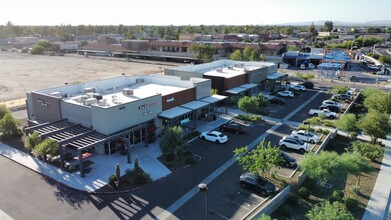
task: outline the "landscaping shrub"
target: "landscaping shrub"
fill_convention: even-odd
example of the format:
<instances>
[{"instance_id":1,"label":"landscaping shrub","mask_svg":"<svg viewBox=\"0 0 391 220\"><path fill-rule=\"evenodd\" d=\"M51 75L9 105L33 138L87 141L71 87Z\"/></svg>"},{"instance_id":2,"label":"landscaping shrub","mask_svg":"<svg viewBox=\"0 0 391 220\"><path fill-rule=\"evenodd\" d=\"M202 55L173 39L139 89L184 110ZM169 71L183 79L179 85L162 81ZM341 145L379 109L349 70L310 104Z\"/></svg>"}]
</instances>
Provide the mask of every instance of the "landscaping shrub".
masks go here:
<instances>
[{"instance_id":1,"label":"landscaping shrub","mask_svg":"<svg viewBox=\"0 0 391 220\"><path fill-rule=\"evenodd\" d=\"M293 207L288 205L284 205L281 209L282 214L286 217L290 217L292 216L294 212L294 208Z\"/></svg>"},{"instance_id":2,"label":"landscaping shrub","mask_svg":"<svg viewBox=\"0 0 391 220\"><path fill-rule=\"evenodd\" d=\"M139 168L139 166L138 157L135 158L134 166L134 170L136 170L136 172Z\"/></svg>"},{"instance_id":3,"label":"landscaping shrub","mask_svg":"<svg viewBox=\"0 0 391 220\"><path fill-rule=\"evenodd\" d=\"M323 123L324 126L331 127L335 127L335 125L334 121L330 120L324 120Z\"/></svg>"},{"instance_id":4,"label":"landscaping shrub","mask_svg":"<svg viewBox=\"0 0 391 220\"><path fill-rule=\"evenodd\" d=\"M115 174L113 174L109 176L109 184L112 186L114 186L114 182L118 179L117 178Z\"/></svg>"},{"instance_id":5,"label":"landscaping shrub","mask_svg":"<svg viewBox=\"0 0 391 220\"><path fill-rule=\"evenodd\" d=\"M192 156L187 156L185 159L185 163L188 165L194 165L196 162L195 158Z\"/></svg>"},{"instance_id":6,"label":"landscaping shrub","mask_svg":"<svg viewBox=\"0 0 391 220\"><path fill-rule=\"evenodd\" d=\"M356 132L351 132L349 135L351 139L357 139L358 133Z\"/></svg>"},{"instance_id":7,"label":"landscaping shrub","mask_svg":"<svg viewBox=\"0 0 391 220\"><path fill-rule=\"evenodd\" d=\"M305 187L301 187L299 190L299 194L304 198L308 198L310 195L310 191Z\"/></svg>"},{"instance_id":8,"label":"landscaping shrub","mask_svg":"<svg viewBox=\"0 0 391 220\"><path fill-rule=\"evenodd\" d=\"M358 207L359 203L356 199L351 198L347 198L346 197L345 202L346 209L352 212L353 211Z\"/></svg>"},{"instance_id":9,"label":"landscaping shrub","mask_svg":"<svg viewBox=\"0 0 391 220\"><path fill-rule=\"evenodd\" d=\"M190 150L185 150L187 151L183 151L182 155L184 156L188 156L193 155L193 152Z\"/></svg>"},{"instance_id":10,"label":"landscaping shrub","mask_svg":"<svg viewBox=\"0 0 391 220\"><path fill-rule=\"evenodd\" d=\"M185 135L184 138L187 142L188 141L194 138L199 136L200 134L200 132L196 130L194 131L193 131Z\"/></svg>"},{"instance_id":11,"label":"landscaping shrub","mask_svg":"<svg viewBox=\"0 0 391 220\"><path fill-rule=\"evenodd\" d=\"M136 172L136 174L131 177L131 184L136 185L143 185L151 182L153 180L150 177L150 175L143 172Z\"/></svg>"},{"instance_id":12,"label":"landscaping shrub","mask_svg":"<svg viewBox=\"0 0 391 220\"><path fill-rule=\"evenodd\" d=\"M329 130L325 129L324 129L322 133L325 135L327 135L331 132Z\"/></svg>"},{"instance_id":13,"label":"landscaping shrub","mask_svg":"<svg viewBox=\"0 0 391 220\"><path fill-rule=\"evenodd\" d=\"M255 115L238 115L235 117L241 120L247 121L256 122L260 121L262 119L261 116Z\"/></svg>"},{"instance_id":14,"label":"landscaping shrub","mask_svg":"<svg viewBox=\"0 0 391 220\"><path fill-rule=\"evenodd\" d=\"M166 156L165 154L165 160L168 162L173 161L175 159L175 155L171 154L167 154Z\"/></svg>"},{"instance_id":15,"label":"landscaping shrub","mask_svg":"<svg viewBox=\"0 0 391 220\"><path fill-rule=\"evenodd\" d=\"M294 206L298 205L299 201L299 198L295 195L290 195L292 196L288 197L287 203L290 205Z\"/></svg>"},{"instance_id":16,"label":"landscaping shrub","mask_svg":"<svg viewBox=\"0 0 391 220\"><path fill-rule=\"evenodd\" d=\"M318 133L322 133L323 131L323 129L319 128L317 128L316 131Z\"/></svg>"},{"instance_id":17,"label":"landscaping shrub","mask_svg":"<svg viewBox=\"0 0 391 220\"><path fill-rule=\"evenodd\" d=\"M355 194L356 194L356 195L360 193L360 187L356 185L354 185L350 187L350 191Z\"/></svg>"},{"instance_id":18,"label":"landscaping shrub","mask_svg":"<svg viewBox=\"0 0 391 220\"><path fill-rule=\"evenodd\" d=\"M341 190L335 190L329 199L330 203L332 203L336 201L341 202L343 201L344 196L344 192Z\"/></svg>"}]
</instances>

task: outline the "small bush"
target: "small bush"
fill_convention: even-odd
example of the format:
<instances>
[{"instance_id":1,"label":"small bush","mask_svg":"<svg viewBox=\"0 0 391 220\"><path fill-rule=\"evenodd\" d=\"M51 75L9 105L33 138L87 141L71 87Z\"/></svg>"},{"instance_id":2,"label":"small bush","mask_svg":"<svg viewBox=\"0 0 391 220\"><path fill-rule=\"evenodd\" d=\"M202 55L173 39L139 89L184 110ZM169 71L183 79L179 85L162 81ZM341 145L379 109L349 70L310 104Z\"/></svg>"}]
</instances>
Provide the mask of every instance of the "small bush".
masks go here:
<instances>
[{"instance_id":1,"label":"small bush","mask_svg":"<svg viewBox=\"0 0 391 220\"><path fill-rule=\"evenodd\" d=\"M297 196L293 195L289 196L291 197L288 197L287 203L290 205L294 206L298 205L299 201L299 198Z\"/></svg>"},{"instance_id":2,"label":"small bush","mask_svg":"<svg viewBox=\"0 0 391 220\"><path fill-rule=\"evenodd\" d=\"M356 132L351 132L349 135L351 139L357 139L358 133Z\"/></svg>"},{"instance_id":3,"label":"small bush","mask_svg":"<svg viewBox=\"0 0 391 220\"><path fill-rule=\"evenodd\" d=\"M325 129L324 129L322 133L325 135L327 135L331 132L329 130Z\"/></svg>"},{"instance_id":4,"label":"small bush","mask_svg":"<svg viewBox=\"0 0 391 220\"><path fill-rule=\"evenodd\" d=\"M323 129L319 128L317 128L316 131L318 133L322 133L323 131Z\"/></svg>"},{"instance_id":5,"label":"small bush","mask_svg":"<svg viewBox=\"0 0 391 220\"><path fill-rule=\"evenodd\" d=\"M353 211L358 207L359 203L356 199L351 198L347 198L346 197L345 202L346 209L352 212Z\"/></svg>"},{"instance_id":6,"label":"small bush","mask_svg":"<svg viewBox=\"0 0 391 220\"><path fill-rule=\"evenodd\" d=\"M331 127L335 127L335 125L334 121L330 120L324 120L323 123L324 126Z\"/></svg>"},{"instance_id":7,"label":"small bush","mask_svg":"<svg viewBox=\"0 0 391 220\"><path fill-rule=\"evenodd\" d=\"M249 115L238 115L235 117L241 120L247 121L256 122L260 121L262 119L261 116L255 115L247 116Z\"/></svg>"},{"instance_id":8,"label":"small bush","mask_svg":"<svg viewBox=\"0 0 391 220\"><path fill-rule=\"evenodd\" d=\"M136 174L131 177L131 184L136 185L143 185L151 182L153 180L150 177L150 175L143 172L137 172Z\"/></svg>"},{"instance_id":9,"label":"small bush","mask_svg":"<svg viewBox=\"0 0 391 220\"><path fill-rule=\"evenodd\" d=\"M200 134L200 132L196 130L194 131L193 131L185 135L184 138L187 142L188 141L194 138L199 136Z\"/></svg>"},{"instance_id":10,"label":"small bush","mask_svg":"<svg viewBox=\"0 0 391 220\"><path fill-rule=\"evenodd\" d=\"M332 203L336 201L341 202L343 201L344 196L344 192L341 190L335 190L329 199L330 203Z\"/></svg>"},{"instance_id":11,"label":"small bush","mask_svg":"<svg viewBox=\"0 0 391 220\"><path fill-rule=\"evenodd\" d=\"M304 198L308 198L310 195L310 191L305 187L301 187L299 190L299 194Z\"/></svg>"},{"instance_id":12,"label":"small bush","mask_svg":"<svg viewBox=\"0 0 391 220\"><path fill-rule=\"evenodd\" d=\"M113 186L114 186L114 182L118 179L117 178L115 174L113 174L109 176L109 184Z\"/></svg>"},{"instance_id":13,"label":"small bush","mask_svg":"<svg viewBox=\"0 0 391 220\"><path fill-rule=\"evenodd\" d=\"M356 194L356 195L360 193L360 187L356 185L354 185L350 187L350 191L355 194Z\"/></svg>"},{"instance_id":14,"label":"small bush","mask_svg":"<svg viewBox=\"0 0 391 220\"><path fill-rule=\"evenodd\" d=\"M173 161L175 158L176 157L172 154L167 154L169 155L165 155L165 160L168 162Z\"/></svg>"},{"instance_id":15,"label":"small bush","mask_svg":"<svg viewBox=\"0 0 391 220\"><path fill-rule=\"evenodd\" d=\"M183 156L188 156L193 155L193 152L190 150L185 150L187 151L183 151Z\"/></svg>"},{"instance_id":16,"label":"small bush","mask_svg":"<svg viewBox=\"0 0 391 220\"><path fill-rule=\"evenodd\" d=\"M288 205L285 205L281 207L281 211L284 216L287 217L291 217L293 215L294 211L293 207Z\"/></svg>"},{"instance_id":17,"label":"small bush","mask_svg":"<svg viewBox=\"0 0 391 220\"><path fill-rule=\"evenodd\" d=\"M196 162L195 158L193 156L189 156L185 158L185 163L188 165L194 165Z\"/></svg>"}]
</instances>

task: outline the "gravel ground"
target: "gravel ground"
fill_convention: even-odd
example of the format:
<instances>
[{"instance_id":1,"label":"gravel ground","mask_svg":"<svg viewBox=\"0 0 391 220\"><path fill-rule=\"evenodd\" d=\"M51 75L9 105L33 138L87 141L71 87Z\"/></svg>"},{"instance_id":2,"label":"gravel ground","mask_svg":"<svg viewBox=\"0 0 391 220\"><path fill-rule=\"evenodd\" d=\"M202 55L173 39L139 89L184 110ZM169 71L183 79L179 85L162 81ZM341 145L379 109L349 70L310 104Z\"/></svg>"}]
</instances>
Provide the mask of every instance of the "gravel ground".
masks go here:
<instances>
[{"instance_id":1,"label":"gravel ground","mask_svg":"<svg viewBox=\"0 0 391 220\"><path fill-rule=\"evenodd\" d=\"M124 73L128 75L134 75L156 73L162 72L164 68L181 65L176 63L153 61L143 62L136 60L126 63L124 58L87 57L75 54L67 54L63 56L35 55L27 54L16 52L8 52L0 51L0 102L5 101L22 98L26 97L25 92L30 91L65 85L66 82L70 84L91 81L103 78L118 76Z\"/></svg>"}]
</instances>

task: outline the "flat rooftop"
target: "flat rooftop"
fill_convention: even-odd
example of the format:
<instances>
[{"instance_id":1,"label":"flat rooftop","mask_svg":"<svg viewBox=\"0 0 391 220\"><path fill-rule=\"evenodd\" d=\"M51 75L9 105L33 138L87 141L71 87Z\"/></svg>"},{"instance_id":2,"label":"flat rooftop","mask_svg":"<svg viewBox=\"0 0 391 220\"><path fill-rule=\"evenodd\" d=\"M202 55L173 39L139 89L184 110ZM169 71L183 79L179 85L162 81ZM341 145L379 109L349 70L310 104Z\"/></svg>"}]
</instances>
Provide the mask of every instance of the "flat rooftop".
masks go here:
<instances>
[{"instance_id":1,"label":"flat rooftop","mask_svg":"<svg viewBox=\"0 0 391 220\"><path fill-rule=\"evenodd\" d=\"M186 90L187 88L165 85L151 83L147 83L139 83L131 86L117 87L115 89L105 90L101 92L97 93L91 92L77 94L74 96L68 97L63 99L63 101L70 103L81 105L90 106L97 106L103 108L107 108L139 100L158 95L162 96L181 91Z\"/></svg>"},{"instance_id":2,"label":"flat rooftop","mask_svg":"<svg viewBox=\"0 0 391 220\"><path fill-rule=\"evenodd\" d=\"M53 88L36 91L33 92L48 95L54 97L61 98L65 102L88 107L93 106L104 108L108 108L158 95L161 96L179 92L194 87L194 83L209 79L197 79L193 78L188 81L186 80L182 80L178 77L153 74L146 76L125 76L103 79L96 81Z\"/></svg>"}]
</instances>

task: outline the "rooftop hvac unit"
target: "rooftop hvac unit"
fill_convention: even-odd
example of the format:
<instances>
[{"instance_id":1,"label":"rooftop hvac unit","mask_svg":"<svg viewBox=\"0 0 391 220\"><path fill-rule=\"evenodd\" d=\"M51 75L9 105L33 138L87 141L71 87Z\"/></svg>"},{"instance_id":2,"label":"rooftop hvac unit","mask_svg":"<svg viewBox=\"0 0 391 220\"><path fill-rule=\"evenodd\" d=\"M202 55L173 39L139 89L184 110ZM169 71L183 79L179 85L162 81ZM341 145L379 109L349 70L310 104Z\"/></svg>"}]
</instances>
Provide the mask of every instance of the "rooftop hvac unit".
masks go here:
<instances>
[{"instance_id":1,"label":"rooftop hvac unit","mask_svg":"<svg viewBox=\"0 0 391 220\"><path fill-rule=\"evenodd\" d=\"M86 97L91 98L93 98L94 93L90 92L86 93L85 92Z\"/></svg>"},{"instance_id":2,"label":"rooftop hvac unit","mask_svg":"<svg viewBox=\"0 0 391 220\"><path fill-rule=\"evenodd\" d=\"M84 106L85 105L89 106L93 104L97 104L97 99L93 98L88 98L90 99L86 99L84 102Z\"/></svg>"},{"instance_id":3,"label":"rooftop hvac unit","mask_svg":"<svg viewBox=\"0 0 391 220\"><path fill-rule=\"evenodd\" d=\"M101 99L103 100L98 100L98 106L106 106L107 104L107 99Z\"/></svg>"},{"instance_id":4,"label":"rooftop hvac unit","mask_svg":"<svg viewBox=\"0 0 391 220\"><path fill-rule=\"evenodd\" d=\"M84 93L95 93L95 88L89 87L88 88L84 88Z\"/></svg>"},{"instance_id":5,"label":"rooftop hvac unit","mask_svg":"<svg viewBox=\"0 0 391 220\"><path fill-rule=\"evenodd\" d=\"M220 68L219 68L215 71L221 73L224 71Z\"/></svg>"},{"instance_id":6,"label":"rooftop hvac unit","mask_svg":"<svg viewBox=\"0 0 391 220\"><path fill-rule=\"evenodd\" d=\"M143 83L144 81L144 79L142 78L138 78L140 79L136 79L136 83Z\"/></svg>"},{"instance_id":7,"label":"rooftop hvac unit","mask_svg":"<svg viewBox=\"0 0 391 220\"><path fill-rule=\"evenodd\" d=\"M93 96L93 98L97 98L95 99L100 100L104 97L102 95L98 93L94 93Z\"/></svg>"},{"instance_id":8,"label":"rooftop hvac unit","mask_svg":"<svg viewBox=\"0 0 391 220\"><path fill-rule=\"evenodd\" d=\"M135 94L134 93L133 89L128 88L124 88L122 91L123 95L128 96Z\"/></svg>"}]
</instances>

